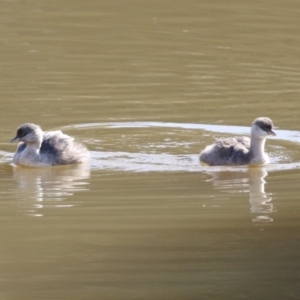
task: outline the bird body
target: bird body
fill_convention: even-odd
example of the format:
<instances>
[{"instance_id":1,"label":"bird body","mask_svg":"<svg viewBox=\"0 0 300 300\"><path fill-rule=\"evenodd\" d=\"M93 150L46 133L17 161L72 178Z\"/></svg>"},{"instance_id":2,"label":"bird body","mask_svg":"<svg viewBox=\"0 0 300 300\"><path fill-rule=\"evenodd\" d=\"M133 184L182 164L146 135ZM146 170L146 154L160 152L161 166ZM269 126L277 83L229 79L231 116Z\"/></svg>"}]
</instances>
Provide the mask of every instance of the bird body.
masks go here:
<instances>
[{"instance_id":1,"label":"bird body","mask_svg":"<svg viewBox=\"0 0 300 300\"><path fill-rule=\"evenodd\" d=\"M273 127L273 123L271 119L264 117L254 119L251 129L251 138L245 137L239 137L219 139L214 142L214 144L207 146L200 154L200 161L208 165L214 166L229 165L243 165L256 164L260 165L269 163L269 156L264 150L266 138L271 135L277 135L272 131Z\"/></svg>"},{"instance_id":2,"label":"bird body","mask_svg":"<svg viewBox=\"0 0 300 300\"><path fill-rule=\"evenodd\" d=\"M40 126L30 123L25 123L18 128L16 137L10 142L19 141L20 142L13 158L13 162L15 165L28 166L44 166L65 165L82 163L89 159L89 152L86 147L79 143L75 142L73 138L59 131L55 131L43 132Z\"/></svg>"}]
</instances>

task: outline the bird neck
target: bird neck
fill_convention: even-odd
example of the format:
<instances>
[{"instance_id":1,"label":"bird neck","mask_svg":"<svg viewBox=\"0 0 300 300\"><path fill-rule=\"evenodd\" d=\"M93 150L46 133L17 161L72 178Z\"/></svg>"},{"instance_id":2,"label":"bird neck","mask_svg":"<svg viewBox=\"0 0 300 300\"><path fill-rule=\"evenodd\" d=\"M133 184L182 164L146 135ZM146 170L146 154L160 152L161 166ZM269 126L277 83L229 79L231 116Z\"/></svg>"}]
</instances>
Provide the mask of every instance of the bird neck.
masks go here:
<instances>
[{"instance_id":1,"label":"bird neck","mask_svg":"<svg viewBox=\"0 0 300 300\"><path fill-rule=\"evenodd\" d=\"M261 138L252 135L251 137L250 150L251 155L253 158L254 162L261 164L262 163L266 163L268 158L264 150L265 146L266 137L259 137Z\"/></svg>"},{"instance_id":2,"label":"bird neck","mask_svg":"<svg viewBox=\"0 0 300 300\"><path fill-rule=\"evenodd\" d=\"M26 150L27 154L38 154L40 150L41 145L41 141L35 141L37 142L27 143L26 142L27 147L26 145Z\"/></svg>"}]
</instances>

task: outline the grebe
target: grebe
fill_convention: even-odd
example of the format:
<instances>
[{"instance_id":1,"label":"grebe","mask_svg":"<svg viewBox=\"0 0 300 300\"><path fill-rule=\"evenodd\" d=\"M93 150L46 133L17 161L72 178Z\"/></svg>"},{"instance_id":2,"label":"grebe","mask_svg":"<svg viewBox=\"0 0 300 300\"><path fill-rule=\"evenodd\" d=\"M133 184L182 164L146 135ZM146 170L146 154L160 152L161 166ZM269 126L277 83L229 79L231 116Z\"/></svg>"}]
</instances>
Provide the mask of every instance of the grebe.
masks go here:
<instances>
[{"instance_id":1,"label":"grebe","mask_svg":"<svg viewBox=\"0 0 300 300\"><path fill-rule=\"evenodd\" d=\"M90 154L86 147L79 143L75 142L73 138L59 131L55 131L43 132L40 126L30 123L26 123L18 127L16 137L9 142L20 141L13 158L13 163L17 165L33 167L76 164L88 161Z\"/></svg>"},{"instance_id":2,"label":"grebe","mask_svg":"<svg viewBox=\"0 0 300 300\"><path fill-rule=\"evenodd\" d=\"M273 131L273 124L272 120L266 117L260 117L253 121L251 129L251 138L245 137L240 137L219 139L214 142L214 144L207 146L200 154L200 161L208 165L214 166L229 165L267 164L269 160L268 154L264 150L266 138L271 135L277 135Z\"/></svg>"}]
</instances>

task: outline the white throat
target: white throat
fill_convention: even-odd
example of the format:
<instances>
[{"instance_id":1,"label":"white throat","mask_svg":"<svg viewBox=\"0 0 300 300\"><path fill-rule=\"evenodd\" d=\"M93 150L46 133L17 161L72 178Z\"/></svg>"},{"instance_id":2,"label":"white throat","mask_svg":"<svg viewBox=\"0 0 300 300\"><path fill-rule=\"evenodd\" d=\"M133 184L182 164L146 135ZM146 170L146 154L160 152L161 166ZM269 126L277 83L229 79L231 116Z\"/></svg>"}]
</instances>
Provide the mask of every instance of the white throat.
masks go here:
<instances>
[{"instance_id":1,"label":"white throat","mask_svg":"<svg viewBox=\"0 0 300 300\"><path fill-rule=\"evenodd\" d=\"M13 162L18 165L31 166L33 165L33 162L35 162L39 161L40 145L38 142L36 143L27 143L26 147L23 152L17 153L16 153L14 157Z\"/></svg>"},{"instance_id":2,"label":"white throat","mask_svg":"<svg viewBox=\"0 0 300 300\"><path fill-rule=\"evenodd\" d=\"M264 164L269 162L269 158L267 154L264 149L265 147L266 137L256 137L252 136L251 139L250 151L251 153L252 159L250 160L254 162L251 163L258 164Z\"/></svg>"},{"instance_id":3,"label":"white throat","mask_svg":"<svg viewBox=\"0 0 300 300\"><path fill-rule=\"evenodd\" d=\"M28 154L39 154L41 144L40 146L40 143L36 142L37 143L27 143L27 144L26 148L24 152L26 152Z\"/></svg>"}]
</instances>

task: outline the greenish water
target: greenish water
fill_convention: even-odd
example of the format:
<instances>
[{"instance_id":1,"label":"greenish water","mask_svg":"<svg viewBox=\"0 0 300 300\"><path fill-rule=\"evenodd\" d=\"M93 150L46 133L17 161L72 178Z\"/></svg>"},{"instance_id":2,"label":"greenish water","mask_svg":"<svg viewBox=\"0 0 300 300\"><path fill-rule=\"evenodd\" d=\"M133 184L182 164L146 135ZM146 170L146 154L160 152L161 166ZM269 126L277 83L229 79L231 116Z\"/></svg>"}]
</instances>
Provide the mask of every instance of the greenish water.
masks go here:
<instances>
[{"instance_id":1,"label":"greenish water","mask_svg":"<svg viewBox=\"0 0 300 300\"><path fill-rule=\"evenodd\" d=\"M300 59L299 17L300 5L297 1L233 2L165 1L88 1L15 1L1 2L0 35L1 80L0 99L1 106L0 223L0 299L151 299L295 299L300 297L299 278L299 165L299 99ZM45 130L59 129L81 141L91 150L92 158L89 165L37 169L15 168L10 164L15 145L9 143L19 125L24 122L38 123ZM198 160L199 151L218 137L248 134L251 123L257 116L268 116L275 122L277 136L266 142L272 164L261 168L234 167L226 168L200 166Z\"/></svg>"}]
</instances>

